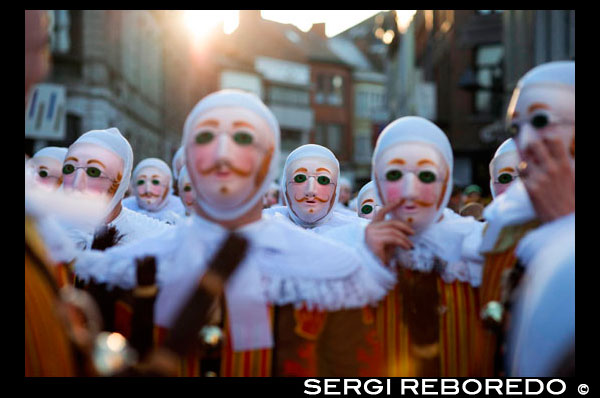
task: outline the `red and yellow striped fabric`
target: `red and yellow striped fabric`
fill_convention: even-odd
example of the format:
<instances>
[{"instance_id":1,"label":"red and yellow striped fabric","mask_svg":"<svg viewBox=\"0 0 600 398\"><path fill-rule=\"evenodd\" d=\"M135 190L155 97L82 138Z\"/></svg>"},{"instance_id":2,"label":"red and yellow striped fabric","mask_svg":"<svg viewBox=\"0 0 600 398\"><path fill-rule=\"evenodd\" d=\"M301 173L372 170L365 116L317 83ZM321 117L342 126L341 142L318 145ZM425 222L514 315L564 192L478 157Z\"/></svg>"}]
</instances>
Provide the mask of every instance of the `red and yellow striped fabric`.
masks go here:
<instances>
[{"instance_id":1,"label":"red and yellow striped fabric","mask_svg":"<svg viewBox=\"0 0 600 398\"><path fill-rule=\"evenodd\" d=\"M44 243L37 231L34 219L25 216L25 241L26 245L25 256L25 376L32 377L60 376L62 377L77 376L77 365L75 359L74 349L67 335L66 328L56 311L56 307L58 300L53 284L52 266L44 263L48 258Z\"/></svg>"},{"instance_id":2,"label":"red and yellow striped fabric","mask_svg":"<svg viewBox=\"0 0 600 398\"><path fill-rule=\"evenodd\" d=\"M480 299L483 309L491 301L500 301L502 292L502 277L505 271L512 269L516 265L517 259L514 253L515 245L504 252L491 254L486 255L482 278L482 283L480 289ZM485 328L480 320L483 329L482 336L481 349L479 352L479 360L481 364L482 377L489 377L494 376L494 364L496 351L497 341L495 333Z\"/></svg>"},{"instance_id":3,"label":"red and yellow striped fabric","mask_svg":"<svg viewBox=\"0 0 600 398\"><path fill-rule=\"evenodd\" d=\"M499 301L501 297L501 282L503 273L507 270L511 269L515 266L517 259L514 253L515 245L509 249L501 253L489 254L486 257L482 275L482 281L480 289L480 299L483 307L484 306L491 301Z\"/></svg>"},{"instance_id":4,"label":"red and yellow striped fabric","mask_svg":"<svg viewBox=\"0 0 600 398\"><path fill-rule=\"evenodd\" d=\"M31 264L31 260L26 251L25 262L25 376L41 377L54 376L64 377L77 376L73 350L63 325L55 311L57 297L49 286L45 278L35 266Z\"/></svg>"},{"instance_id":5,"label":"red and yellow striped fabric","mask_svg":"<svg viewBox=\"0 0 600 398\"><path fill-rule=\"evenodd\" d=\"M200 360L201 360L200 356L196 353L192 352L185 357L180 360L178 372L177 377L199 377L201 374ZM153 331L153 339L154 347L156 348L160 346L164 343L167 338L169 333L168 329L157 325L155 325Z\"/></svg>"},{"instance_id":6,"label":"red and yellow striped fabric","mask_svg":"<svg viewBox=\"0 0 600 398\"><path fill-rule=\"evenodd\" d=\"M441 377L471 377L479 375L479 366L477 354L480 348L481 341L482 327L479 321L479 315L480 309L478 288L473 288L470 284L456 281L450 284L444 283L442 279L438 277L438 286L441 304L445 310L440 316L441 368Z\"/></svg>"},{"instance_id":7,"label":"red and yellow striped fabric","mask_svg":"<svg viewBox=\"0 0 600 398\"><path fill-rule=\"evenodd\" d=\"M234 352L232 347L231 338L229 332L229 323L227 317L225 317L224 338L224 344L222 350L220 376L227 377L267 377L272 376L272 369L273 353L271 349L266 349L238 352ZM274 307L268 306L272 326L274 322Z\"/></svg>"},{"instance_id":8,"label":"red and yellow striped fabric","mask_svg":"<svg viewBox=\"0 0 600 398\"><path fill-rule=\"evenodd\" d=\"M67 264L63 263L55 264L54 271L54 275L59 289L67 285L73 286L74 282L74 275L70 271Z\"/></svg>"},{"instance_id":9,"label":"red and yellow striped fabric","mask_svg":"<svg viewBox=\"0 0 600 398\"><path fill-rule=\"evenodd\" d=\"M467 283L455 282L451 284L445 283L441 278L437 276L437 286L440 298L440 313L440 377L464 377L478 375L478 366L476 353L481 339L481 326L478 321L479 303L477 290ZM420 374L417 363L411 354L411 337L407 326L403 321L403 314L402 293L397 285L378 306L376 314L376 327L383 346L386 377L420 377L432 375Z\"/></svg>"}]
</instances>

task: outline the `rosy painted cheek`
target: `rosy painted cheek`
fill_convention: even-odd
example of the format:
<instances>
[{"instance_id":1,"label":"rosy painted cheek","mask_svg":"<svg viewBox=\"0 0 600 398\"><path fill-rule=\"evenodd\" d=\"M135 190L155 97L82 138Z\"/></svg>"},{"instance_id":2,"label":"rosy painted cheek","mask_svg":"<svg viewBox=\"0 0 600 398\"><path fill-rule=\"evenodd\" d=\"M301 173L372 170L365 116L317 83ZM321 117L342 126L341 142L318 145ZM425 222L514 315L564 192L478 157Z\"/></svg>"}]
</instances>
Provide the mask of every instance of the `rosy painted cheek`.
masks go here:
<instances>
[{"instance_id":1,"label":"rosy painted cheek","mask_svg":"<svg viewBox=\"0 0 600 398\"><path fill-rule=\"evenodd\" d=\"M403 197L402 192L401 185L397 183L386 183L383 188L386 197L387 203L391 203L396 201Z\"/></svg>"},{"instance_id":2,"label":"rosy painted cheek","mask_svg":"<svg viewBox=\"0 0 600 398\"><path fill-rule=\"evenodd\" d=\"M142 185L137 185L137 187L136 189L138 194L142 194L146 192L146 188L145 184L140 184Z\"/></svg>"},{"instance_id":3,"label":"rosy painted cheek","mask_svg":"<svg viewBox=\"0 0 600 398\"><path fill-rule=\"evenodd\" d=\"M232 148L230 158L234 166L239 169L245 171L249 171L254 163L256 158L256 156L254 152L254 148L250 147L241 147L237 145L231 145L235 148Z\"/></svg>"},{"instance_id":4,"label":"rosy painted cheek","mask_svg":"<svg viewBox=\"0 0 600 398\"><path fill-rule=\"evenodd\" d=\"M299 199L303 197L304 196L306 181L305 183L297 184L291 184L288 189L293 198Z\"/></svg>"},{"instance_id":5,"label":"rosy painted cheek","mask_svg":"<svg viewBox=\"0 0 600 398\"><path fill-rule=\"evenodd\" d=\"M158 186L151 184L149 189L150 193L154 194L155 195L162 195L164 192L164 187L163 187L159 185Z\"/></svg>"},{"instance_id":6,"label":"rosy painted cheek","mask_svg":"<svg viewBox=\"0 0 600 398\"><path fill-rule=\"evenodd\" d=\"M87 180L87 185L86 185L88 190L98 193L107 193L112 183L109 181L105 179L95 178L97 179L89 178Z\"/></svg>"},{"instance_id":7,"label":"rosy painted cheek","mask_svg":"<svg viewBox=\"0 0 600 398\"><path fill-rule=\"evenodd\" d=\"M495 183L493 184L496 195L499 195L506 191L511 184L503 184Z\"/></svg>"},{"instance_id":8,"label":"rosy painted cheek","mask_svg":"<svg viewBox=\"0 0 600 398\"><path fill-rule=\"evenodd\" d=\"M424 201L429 203L433 203L437 201L437 197L438 191L437 187L433 184L422 184L422 185L419 190L419 198Z\"/></svg>"},{"instance_id":9,"label":"rosy painted cheek","mask_svg":"<svg viewBox=\"0 0 600 398\"><path fill-rule=\"evenodd\" d=\"M316 189L315 189L317 197L318 197L325 200L329 200L331 197L333 193L333 186L331 185L321 185L317 183Z\"/></svg>"},{"instance_id":10,"label":"rosy painted cheek","mask_svg":"<svg viewBox=\"0 0 600 398\"><path fill-rule=\"evenodd\" d=\"M190 154L191 159L197 170L204 170L212 166L215 161L214 156L216 152L216 147L213 145L198 145L193 148Z\"/></svg>"}]
</instances>

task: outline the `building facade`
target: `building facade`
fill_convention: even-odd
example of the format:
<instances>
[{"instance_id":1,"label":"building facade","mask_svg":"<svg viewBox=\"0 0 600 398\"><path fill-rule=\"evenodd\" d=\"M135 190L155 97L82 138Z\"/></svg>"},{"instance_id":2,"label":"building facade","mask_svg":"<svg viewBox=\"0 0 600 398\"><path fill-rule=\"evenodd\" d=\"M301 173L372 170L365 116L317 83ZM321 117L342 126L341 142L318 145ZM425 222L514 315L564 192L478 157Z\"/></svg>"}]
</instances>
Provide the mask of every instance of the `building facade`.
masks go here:
<instances>
[{"instance_id":1,"label":"building facade","mask_svg":"<svg viewBox=\"0 0 600 398\"><path fill-rule=\"evenodd\" d=\"M65 134L61 140L52 141L26 140L26 152L32 153L41 147L49 145L68 146L82 134L90 130L117 127L130 142L136 163L146 157L160 157L168 162L180 143L179 123L173 123L173 113L189 111L187 103L173 106L173 91L180 95L180 84L173 88L168 77L173 65L165 65L165 59L173 60L172 56L165 56L170 45L176 44L177 40L169 40L167 45L168 31L165 27L165 12L141 10L52 10L53 20L53 31L51 36L52 64L51 72L46 81L64 87L66 91ZM179 54L179 59L187 59L188 53Z\"/></svg>"}]
</instances>

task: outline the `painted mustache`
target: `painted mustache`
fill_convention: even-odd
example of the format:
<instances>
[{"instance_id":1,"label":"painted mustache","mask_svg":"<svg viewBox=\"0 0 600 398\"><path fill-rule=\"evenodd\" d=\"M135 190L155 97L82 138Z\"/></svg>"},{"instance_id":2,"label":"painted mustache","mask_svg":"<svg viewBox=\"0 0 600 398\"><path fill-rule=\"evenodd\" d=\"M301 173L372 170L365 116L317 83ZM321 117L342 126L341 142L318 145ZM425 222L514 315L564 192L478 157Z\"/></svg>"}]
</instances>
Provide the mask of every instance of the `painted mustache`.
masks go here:
<instances>
[{"instance_id":1,"label":"painted mustache","mask_svg":"<svg viewBox=\"0 0 600 398\"><path fill-rule=\"evenodd\" d=\"M145 193L138 195L143 198L157 198L161 196L158 194L153 194L149 192Z\"/></svg>"},{"instance_id":2,"label":"painted mustache","mask_svg":"<svg viewBox=\"0 0 600 398\"><path fill-rule=\"evenodd\" d=\"M323 203L325 203L329 202L329 199L323 199L316 196L312 198L304 197L300 199L299 199L295 197L294 198L297 202L301 203L306 201L310 199L311 200L313 199L319 201Z\"/></svg>"},{"instance_id":3,"label":"painted mustache","mask_svg":"<svg viewBox=\"0 0 600 398\"><path fill-rule=\"evenodd\" d=\"M424 207L430 207L434 205L434 203L431 203L427 202L417 199L416 199L412 202L419 206ZM400 207L404 205L406 201L406 199L402 199L402 200L398 205L398 207Z\"/></svg>"},{"instance_id":4,"label":"painted mustache","mask_svg":"<svg viewBox=\"0 0 600 398\"><path fill-rule=\"evenodd\" d=\"M251 171L246 171L238 168L233 165L227 161L220 161L209 167L205 169L199 170L201 175L207 175L215 172L222 167L226 167L232 171L236 174L242 177L248 177L251 175Z\"/></svg>"}]
</instances>

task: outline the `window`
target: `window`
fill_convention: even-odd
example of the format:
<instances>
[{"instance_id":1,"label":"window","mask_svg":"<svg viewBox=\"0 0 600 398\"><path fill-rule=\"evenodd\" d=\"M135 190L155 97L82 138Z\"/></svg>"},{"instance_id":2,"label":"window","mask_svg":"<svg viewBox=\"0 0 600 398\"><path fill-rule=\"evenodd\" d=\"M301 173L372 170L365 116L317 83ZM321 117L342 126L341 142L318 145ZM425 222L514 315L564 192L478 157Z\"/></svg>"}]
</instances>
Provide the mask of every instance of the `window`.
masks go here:
<instances>
[{"instance_id":1,"label":"window","mask_svg":"<svg viewBox=\"0 0 600 398\"><path fill-rule=\"evenodd\" d=\"M367 135L361 135L355 136L354 155L355 161L365 163L370 163L372 153L371 140L371 136Z\"/></svg>"},{"instance_id":2,"label":"window","mask_svg":"<svg viewBox=\"0 0 600 398\"><path fill-rule=\"evenodd\" d=\"M325 102L325 94L327 90L326 83L326 76L322 75L318 75L317 78L317 85L315 97L315 103L320 104L326 103Z\"/></svg>"},{"instance_id":3,"label":"window","mask_svg":"<svg viewBox=\"0 0 600 398\"><path fill-rule=\"evenodd\" d=\"M70 37L70 16L68 10L54 10L52 14L53 23L53 27L50 39L51 52L64 54L69 52L71 46Z\"/></svg>"},{"instance_id":4,"label":"window","mask_svg":"<svg viewBox=\"0 0 600 398\"><path fill-rule=\"evenodd\" d=\"M297 147L301 145L302 133L299 131L288 129L281 129L281 152L290 152L297 148Z\"/></svg>"},{"instance_id":5,"label":"window","mask_svg":"<svg viewBox=\"0 0 600 398\"><path fill-rule=\"evenodd\" d=\"M475 110L477 113L490 114L499 114L500 110L496 109L498 106L497 102L500 95L495 91L502 88L503 72L502 61L503 63L503 46L499 44L487 45L478 47L475 53L475 62L476 80L480 87L475 93Z\"/></svg>"},{"instance_id":6,"label":"window","mask_svg":"<svg viewBox=\"0 0 600 398\"><path fill-rule=\"evenodd\" d=\"M344 95L344 78L339 75L322 75L317 75L316 82L315 104L325 104L337 106L342 106L344 101L343 99Z\"/></svg>"},{"instance_id":7,"label":"window","mask_svg":"<svg viewBox=\"0 0 600 398\"><path fill-rule=\"evenodd\" d=\"M332 151L339 159L344 158L343 137L343 126L339 124L330 124L320 123L316 125L315 134L315 143L326 147Z\"/></svg>"},{"instance_id":8,"label":"window","mask_svg":"<svg viewBox=\"0 0 600 398\"><path fill-rule=\"evenodd\" d=\"M331 91L329 97L328 103L331 105L341 106L343 103L343 79L340 75L335 75L331 77Z\"/></svg>"},{"instance_id":9,"label":"window","mask_svg":"<svg viewBox=\"0 0 600 398\"><path fill-rule=\"evenodd\" d=\"M309 94L307 91L283 87L275 86L270 87L268 92L269 96L269 100L271 104L293 105L298 106L309 106L310 103Z\"/></svg>"}]
</instances>

